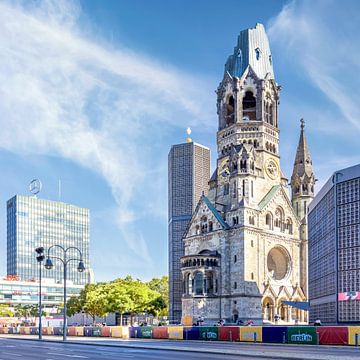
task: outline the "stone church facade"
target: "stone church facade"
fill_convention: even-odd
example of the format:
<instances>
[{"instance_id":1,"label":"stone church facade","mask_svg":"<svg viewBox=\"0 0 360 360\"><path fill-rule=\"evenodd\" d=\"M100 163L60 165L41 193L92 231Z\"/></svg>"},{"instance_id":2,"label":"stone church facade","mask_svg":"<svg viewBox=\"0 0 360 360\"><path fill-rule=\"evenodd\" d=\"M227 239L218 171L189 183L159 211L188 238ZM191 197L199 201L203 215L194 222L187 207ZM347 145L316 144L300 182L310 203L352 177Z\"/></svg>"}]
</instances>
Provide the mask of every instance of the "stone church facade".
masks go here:
<instances>
[{"instance_id":1,"label":"stone church facade","mask_svg":"<svg viewBox=\"0 0 360 360\"><path fill-rule=\"evenodd\" d=\"M209 195L201 197L184 236L185 255L180 259L183 282L182 314L196 318L200 316L209 321L225 319L229 322L252 320L258 322L273 322L277 316L285 323L308 321L304 311L288 307L283 301L307 301L307 248L306 209L313 197L315 180L312 170L312 164L304 133L303 121L291 182L292 196L290 201L288 189L288 180L283 174L280 166L278 113L280 86L275 81L269 44L263 25L257 24L255 28L241 31L233 53L227 60L223 79L217 90L217 109L219 125L217 135L217 168L209 181Z\"/></svg>"}]
</instances>

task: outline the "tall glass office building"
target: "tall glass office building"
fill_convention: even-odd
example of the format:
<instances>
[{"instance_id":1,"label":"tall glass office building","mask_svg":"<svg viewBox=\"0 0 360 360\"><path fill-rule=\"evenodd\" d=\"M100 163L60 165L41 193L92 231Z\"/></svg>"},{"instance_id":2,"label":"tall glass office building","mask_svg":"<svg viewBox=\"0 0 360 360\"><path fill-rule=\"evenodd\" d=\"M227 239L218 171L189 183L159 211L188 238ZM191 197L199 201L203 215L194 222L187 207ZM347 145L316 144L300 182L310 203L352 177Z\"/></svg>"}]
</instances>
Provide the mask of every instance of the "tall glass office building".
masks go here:
<instances>
[{"instance_id":1,"label":"tall glass office building","mask_svg":"<svg viewBox=\"0 0 360 360\"><path fill-rule=\"evenodd\" d=\"M69 262L67 278L75 284L82 285L90 283L89 242L89 210L61 202L40 199L34 196L23 196L17 195L7 201L7 275L18 275L21 280L29 280L38 278L38 265L34 249L40 246L44 247L46 252L53 245L60 245L66 248L74 246L80 249L83 255L83 259L86 270L82 273L77 272L78 261ZM52 270L43 270L43 277L53 279L58 282L63 282L63 266L59 260L53 259L54 266ZM62 257L63 255L59 249L53 248L50 255ZM79 259L79 253L72 249L67 255Z\"/></svg>"}]
</instances>

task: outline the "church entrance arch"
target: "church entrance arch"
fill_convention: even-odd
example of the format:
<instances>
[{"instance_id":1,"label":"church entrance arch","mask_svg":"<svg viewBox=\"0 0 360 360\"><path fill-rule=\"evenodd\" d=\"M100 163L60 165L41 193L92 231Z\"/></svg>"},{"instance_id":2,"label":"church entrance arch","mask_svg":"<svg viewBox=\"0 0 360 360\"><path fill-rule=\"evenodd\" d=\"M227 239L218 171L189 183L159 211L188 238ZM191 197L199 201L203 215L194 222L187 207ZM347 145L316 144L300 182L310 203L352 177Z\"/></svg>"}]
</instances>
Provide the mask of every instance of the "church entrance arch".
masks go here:
<instances>
[{"instance_id":1,"label":"church entrance arch","mask_svg":"<svg viewBox=\"0 0 360 360\"><path fill-rule=\"evenodd\" d=\"M274 319L274 305L275 303L273 299L269 296L264 298L262 306L263 318L263 320L268 321L273 321Z\"/></svg>"}]
</instances>

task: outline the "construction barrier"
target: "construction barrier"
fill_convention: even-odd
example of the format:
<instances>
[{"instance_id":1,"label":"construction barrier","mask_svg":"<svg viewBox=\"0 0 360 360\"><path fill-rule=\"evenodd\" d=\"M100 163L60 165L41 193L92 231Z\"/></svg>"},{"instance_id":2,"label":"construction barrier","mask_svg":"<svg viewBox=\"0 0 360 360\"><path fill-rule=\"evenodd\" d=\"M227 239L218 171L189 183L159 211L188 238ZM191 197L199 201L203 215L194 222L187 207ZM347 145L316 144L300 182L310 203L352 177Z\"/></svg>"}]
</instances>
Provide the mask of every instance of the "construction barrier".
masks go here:
<instances>
[{"instance_id":1,"label":"construction barrier","mask_svg":"<svg viewBox=\"0 0 360 360\"><path fill-rule=\"evenodd\" d=\"M214 341L218 340L218 331L219 327L213 326L210 327L202 326L198 329L200 329L199 334L199 339L201 340L205 340Z\"/></svg>"},{"instance_id":2,"label":"construction barrier","mask_svg":"<svg viewBox=\"0 0 360 360\"><path fill-rule=\"evenodd\" d=\"M349 326L348 329L348 344L351 345L355 345L359 346L360 344L360 326Z\"/></svg>"},{"instance_id":3,"label":"construction barrier","mask_svg":"<svg viewBox=\"0 0 360 360\"><path fill-rule=\"evenodd\" d=\"M244 326L240 328L240 341L245 342L262 342L262 327L260 326Z\"/></svg>"},{"instance_id":4,"label":"construction barrier","mask_svg":"<svg viewBox=\"0 0 360 360\"><path fill-rule=\"evenodd\" d=\"M168 328L165 326L156 326L158 327L154 327L153 330L152 337L155 339L168 339L169 337L168 332Z\"/></svg>"},{"instance_id":5,"label":"construction barrier","mask_svg":"<svg viewBox=\"0 0 360 360\"><path fill-rule=\"evenodd\" d=\"M110 337L111 335L111 327L109 326L105 326L101 328L101 337Z\"/></svg>"},{"instance_id":6,"label":"construction barrier","mask_svg":"<svg viewBox=\"0 0 360 360\"><path fill-rule=\"evenodd\" d=\"M310 344L314 345L318 343L316 328L317 327L309 326L292 326L287 328L288 329L287 334L287 339L289 344Z\"/></svg>"},{"instance_id":7,"label":"construction barrier","mask_svg":"<svg viewBox=\"0 0 360 360\"><path fill-rule=\"evenodd\" d=\"M150 326L144 326L140 327L140 337L143 338L151 339L152 337L152 327Z\"/></svg>"},{"instance_id":8,"label":"construction barrier","mask_svg":"<svg viewBox=\"0 0 360 360\"><path fill-rule=\"evenodd\" d=\"M218 339L222 341L240 341L240 328L235 326L223 326L219 327L219 334Z\"/></svg>"},{"instance_id":9,"label":"construction barrier","mask_svg":"<svg viewBox=\"0 0 360 360\"><path fill-rule=\"evenodd\" d=\"M321 326L316 328L319 335L319 344L336 345L344 345L348 344L348 337L349 339L348 331L348 327L342 326Z\"/></svg>"},{"instance_id":10,"label":"construction barrier","mask_svg":"<svg viewBox=\"0 0 360 360\"><path fill-rule=\"evenodd\" d=\"M183 339L186 340L199 340L200 336L200 331L199 327L183 327Z\"/></svg>"},{"instance_id":11,"label":"construction barrier","mask_svg":"<svg viewBox=\"0 0 360 360\"><path fill-rule=\"evenodd\" d=\"M169 339L179 340L183 340L183 327L181 326L169 326L168 329L168 335Z\"/></svg>"},{"instance_id":12,"label":"construction barrier","mask_svg":"<svg viewBox=\"0 0 360 360\"><path fill-rule=\"evenodd\" d=\"M264 326L262 329L262 342L267 343L286 343L287 341L287 333L288 335L287 327L283 326Z\"/></svg>"},{"instance_id":13,"label":"construction barrier","mask_svg":"<svg viewBox=\"0 0 360 360\"><path fill-rule=\"evenodd\" d=\"M346 345L356 345L360 346L360 326L321 326L317 327L311 326L155 326L130 327L124 326L107 326L103 327L81 326L68 326L67 331L68 336L83 336L87 337L98 336L129 339L129 338L187 340L227 341L255 342L272 343L307 344ZM33 327L25 326L23 327L0 327L0 334L7 334L38 335L38 327ZM62 335L63 327L43 327L42 330L43 335Z\"/></svg>"}]
</instances>

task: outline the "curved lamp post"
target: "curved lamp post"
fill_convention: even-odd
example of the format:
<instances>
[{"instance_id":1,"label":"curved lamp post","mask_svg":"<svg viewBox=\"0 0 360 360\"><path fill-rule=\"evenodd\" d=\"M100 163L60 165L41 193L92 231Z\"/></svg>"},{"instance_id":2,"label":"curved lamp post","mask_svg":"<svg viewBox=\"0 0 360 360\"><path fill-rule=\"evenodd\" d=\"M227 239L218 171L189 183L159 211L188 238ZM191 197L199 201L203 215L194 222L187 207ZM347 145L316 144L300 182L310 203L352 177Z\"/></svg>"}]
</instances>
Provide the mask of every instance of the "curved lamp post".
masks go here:
<instances>
[{"instance_id":1,"label":"curved lamp post","mask_svg":"<svg viewBox=\"0 0 360 360\"><path fill-rule=\"evenodd\" d=\"M64 310L63 319L63 341L66 341L67 333L67 318L66 314L67 310L67 300L66 302L67 294L66 284L67 276L67 266L69 262L74 261L79 261L77 269L79 273L85 270L82 253L77 247L71 247L65 248L60 245L52 245L47 252L47 258L45 264L45 268L50 271L54 266L51 259L57 259L63 263L63 269L64 291L64 307L63 312ZM54 256L50 255L50 251L56 247L61 249L63 253L63 257ZM68 250L75 250L79 253L80 257L78 258L68 257Z\"/></svg>"},{"instance_id":2,"label":"curved lamp post","mask_svg":"<svg viewBox=\"0 0 360 360\"><path fill-rule=\"evenodd\" d=\"M42 263L45 258L44 253L44 249L43 247L39 247L35 249L36 254L37 252L37 256L36 258L39 265L39 340L43 339L42 338Z\"/></svg>"}]
</instances>

